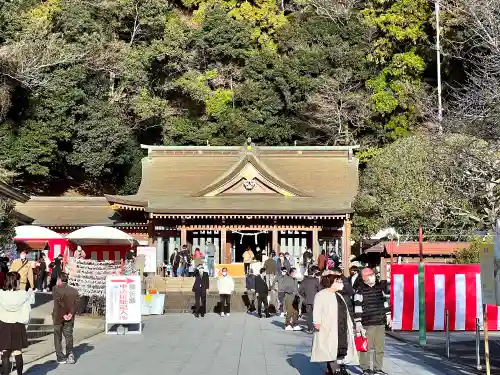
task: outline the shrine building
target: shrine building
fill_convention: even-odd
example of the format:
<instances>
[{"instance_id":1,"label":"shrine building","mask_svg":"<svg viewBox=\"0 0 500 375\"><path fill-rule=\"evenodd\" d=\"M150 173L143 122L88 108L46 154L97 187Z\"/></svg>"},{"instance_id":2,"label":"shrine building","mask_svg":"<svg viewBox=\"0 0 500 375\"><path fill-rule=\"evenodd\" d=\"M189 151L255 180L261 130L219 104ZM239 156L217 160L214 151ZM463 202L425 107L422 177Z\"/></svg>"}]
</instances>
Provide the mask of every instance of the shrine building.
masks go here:
<instances>
[{"instance_id":1,"label":"shrine building","mask_svg":"<svg viewBox=\"0 0 500 375\"><path fill-rule=\"evenodd\" d=\"M355 146L259 146L249 143L243 146L141 146L148 152L142 161L142 181L135 195L106 195L102 197L36 197L16 207L20 212L35 219L33 224L49 228L59 233L67 233L87 226L105 226L117 228L131 235L141 243L157 246L157 264L168 259L173 250L185 244L192 249L198 247L203 251L210 240L217 248L216 263L228 264L242 261L242 254L247 246L266 255L272 250L289 253L298 257L306 247L312 248L315 258L321 250L335 250L348 263L350 252L350 221L353 210L352 205L358 189L358 161L354 155ZM92 254L93 259L101 259L102 255ZM103 258L111 259L109 254Z\"/></svg>"}]
</instances>

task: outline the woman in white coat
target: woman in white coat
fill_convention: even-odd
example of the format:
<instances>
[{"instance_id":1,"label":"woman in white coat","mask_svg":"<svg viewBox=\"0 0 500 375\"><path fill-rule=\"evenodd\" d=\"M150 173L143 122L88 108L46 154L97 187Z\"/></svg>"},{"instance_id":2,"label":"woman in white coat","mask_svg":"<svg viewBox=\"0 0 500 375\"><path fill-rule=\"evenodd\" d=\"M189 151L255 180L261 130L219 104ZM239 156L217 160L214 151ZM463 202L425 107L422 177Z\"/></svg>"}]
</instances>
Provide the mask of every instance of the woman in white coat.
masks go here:
<instances>
[{"instance_id":1,"label":"woman in white coat","mask_svg":"<svg viewBox=\"0 0 500 375\"><path fill-rule=\"evenodd\" d=\"M324 289L315 295L313 309L313 320L316 331L314 335L311 362L326 362L330 374L345 374L345 370L341 364L352 365L358 365L359 362L354 340L354 334L352 318L347 305L342 295L338 292L342 290L344 285L341 275L335 275L330 271L324 271L321 281Z\"/></svg>"}]
</instances>

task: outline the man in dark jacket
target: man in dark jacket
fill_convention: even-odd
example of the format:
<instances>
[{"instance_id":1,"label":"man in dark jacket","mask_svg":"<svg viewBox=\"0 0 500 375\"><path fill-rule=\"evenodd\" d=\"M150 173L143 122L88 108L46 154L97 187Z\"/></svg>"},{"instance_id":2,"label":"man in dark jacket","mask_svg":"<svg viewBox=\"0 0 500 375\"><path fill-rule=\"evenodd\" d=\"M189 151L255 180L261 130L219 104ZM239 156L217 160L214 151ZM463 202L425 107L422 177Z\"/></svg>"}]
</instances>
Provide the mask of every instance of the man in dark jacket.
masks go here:
<instances>
[{"instance_id":1,"label":"man in dark jacket","mask_svg":"<svg viewBox=\"0 0 500 375\"><path fill-rule=\"evenodd\" d=\"M57 285L52 289L54 306L52 315L54 328L54 342L57 360L60 363L67 363L71 364L75 363L73 351L73 332L75 317L78 307L79 297L76 289L68 285L68 274L61 272L58 278ZM62 350L62 338L64 335L66 346L66 358Z\"/></svg>"},{"instance_id":2,"label":"man in dark jacket","mask_svg":"<svg viewBox=\"0 0 500 375\"><path fill-rule=\"evenodd\" d=\"M314 333L313 315L313 311L314 299L316 293L320 291L320 284L318 279L317 274L319 270L317 266L311 266L308 271L308 276L304 278L300 285L299 292L300 295L303 299L306 307L307 319L307 324L308 328L307 333Z\"/></svg>"},{"instance_id":3,"label":"man in dark jacket","mask_svg":"<svg viewBox=\"0 0 500 375\"><path fill-rule=\"evenodd\" d=\"M175 248L173 253L171 254L170 259L170 263L172 266L172 272L174 277L178 277L177 272L181 261L181 257L179 253L178 248Z\"/></svg>"},{"instance_id":4,"label":"man in dark jacket","mask_svg":"<svg viewBox=\"0 0 500 375\"><path fill-rule=\"evenodd\" d=\"M248 299L248 301L246 301L247 312L251 312L255 311L255 281L256 277L253 273L253 270L250 268L246 277L246 291L245 293Z\"/></svg>"},{"instance_id":5,"label":"man in dark jacket","mask_svg":"<svg viewBox=\"0 0 500 375\"><path fill-rule=\"evenodd\" d=\"M206 295L209 288L209 277L207 272L204 272L203 266L199 266L195 271L195 279L192 290L195 294L195 318L200 316L204 317L206 312Z\"/></svg>"},{"instance_id":6,"label":"man in dark jacket","mask_svg":"<svg viewBox=\"0 0 500 375\"><path fill-rule=\"evenodd\" d=\"M369 344L374 351L374 373L377 375L387 375L383 370L383 363L385 340L385 324L392 325L390 314L390 307L386 297L387 281L377 281L373 270L369 268L364 268L362 272L363 281L355 293L354 298L354 317L356 324L356 331L359 332L365 331ZM369 374L373 374L370 370L370 352L360 352L360 365L365 375Z\"/></svg>"},{"instance_id":7,"label":"man in dark jacket","mask_svg":"<svg viewBox=\"0 0 500 375\"><path fill-rule=\"evenodd\" d=\"M257 306L258 314L259 318L262 318L262 305L264 305L264 311L267 319L270 317L269 311L268 300L269 287L266 278L269 276L265 268L260 269L260 275L255 277L255 292L257 300Z\"/></svg>"}]
</instances>

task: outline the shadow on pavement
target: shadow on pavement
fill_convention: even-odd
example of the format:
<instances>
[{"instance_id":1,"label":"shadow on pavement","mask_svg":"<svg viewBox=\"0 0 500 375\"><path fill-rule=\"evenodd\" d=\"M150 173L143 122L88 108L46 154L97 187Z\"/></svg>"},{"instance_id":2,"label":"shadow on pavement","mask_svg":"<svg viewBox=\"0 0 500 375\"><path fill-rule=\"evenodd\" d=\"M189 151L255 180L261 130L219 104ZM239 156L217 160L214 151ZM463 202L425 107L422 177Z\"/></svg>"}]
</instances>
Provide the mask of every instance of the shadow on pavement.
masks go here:
<instances>
[{"instance_id":1,"label":"shadow on pavement","mask_svg":"<svg viewBox=\"0 0 500 375\"><path fill-rule=\"evenodd\" d=\"M48 374L52 371L56 369L59 365L56 360L51 360L42 364L38 364L33 366L26 371L25 374L38 375L43 375Z\"/></svg>"},{"instance_id":2,"label":"shadow on pavement","mask_svg":"<svg viewBox=\"0 0 500 375\"><path fill-rule=\"evenodd\" d=\"M281 329L284 329L285 327L285 323L280 321L274 320L270 323L273 325Z\"/></svg>"},{"instance_id":3,"label":"shadow on pavement","mask_svg":"<svg viewBox=\"0 0 500 375\"><path fill-rule=\"evenodd\" d=\"M295 353L287 357L287 362L290 366L297 370L298 374L303 375L315 375L324 373L322 369L319 364L310 362L310 357L302 353Z\"/></svg>"},{"instance_id":4,"label":"shadow on pavement","mask_svg":"<svg viewBox=\"0 0 500 375\"><path fill-rule=\"evenodd\" d=\"M448 361L438 354L423 350L411 344L405 343L399 341L391 340L392 350L386 352L386 357L390 357L393 360L399 361L402 363L406 363L409 365L413 364L432 372L432 370L436 370L442 373L458 375L463 374L479 374L482 372L475 371L469 367L464 367L463 364L453 361Z\"/></svg>"},{"instance_id":5,"label":"shadow on pavement","mask_svg":"<svg viewBox=\"0 0 500 375\"><path fill-rule=\"evenodd\" d=\"M75 358L78 362L78 359L86 353L92 351L94 348L95 347L86 343L83 343L79 345L75 347L74 347L73 351L75 356Z\"/></svg>"}]
</instances>

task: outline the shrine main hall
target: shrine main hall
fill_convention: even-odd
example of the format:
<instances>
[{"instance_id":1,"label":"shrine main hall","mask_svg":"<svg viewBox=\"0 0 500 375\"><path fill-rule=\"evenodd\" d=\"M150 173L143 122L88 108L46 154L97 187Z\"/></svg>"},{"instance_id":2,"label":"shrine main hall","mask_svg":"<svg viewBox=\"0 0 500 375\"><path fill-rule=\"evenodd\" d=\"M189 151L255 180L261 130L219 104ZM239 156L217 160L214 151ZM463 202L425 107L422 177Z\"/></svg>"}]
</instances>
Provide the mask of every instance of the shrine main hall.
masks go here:
<instances>
[{"instance_id":1,"label":"shrine main hall","mask_svg":"<svg viewBox=\"0 0 500 375\"><path fill-rule=\"evenodd\" d=\"M322 250L333 250L343 257L344 264L348 263L350 252L350 220L353 210L352 205L358 189L358 161L354 155L355 146L260 146L250 143L243 146L141 146L147 154L142 161L142 179L136 195L106 195L102 197L32 197L29 201L16 205L19 212L35 219L34 225L46 227L63 234L88 226L111 226L130 234L140 243L157 247L157 263L162 264L174 250L184 244L192 249L199 247L203 252L209 240L217 247L216 263L239 263L246 246L266 254L271 251L288 252L293 256L299 256L305 247L312 248L315 257Z\"/></svg>"}]
</instances>

